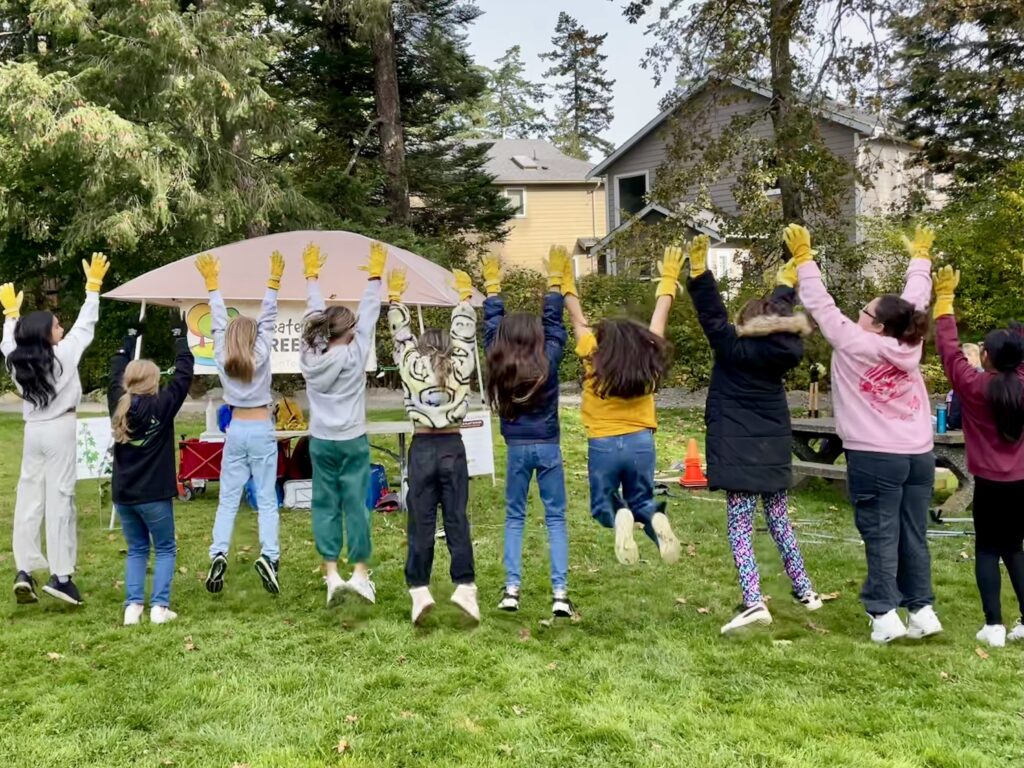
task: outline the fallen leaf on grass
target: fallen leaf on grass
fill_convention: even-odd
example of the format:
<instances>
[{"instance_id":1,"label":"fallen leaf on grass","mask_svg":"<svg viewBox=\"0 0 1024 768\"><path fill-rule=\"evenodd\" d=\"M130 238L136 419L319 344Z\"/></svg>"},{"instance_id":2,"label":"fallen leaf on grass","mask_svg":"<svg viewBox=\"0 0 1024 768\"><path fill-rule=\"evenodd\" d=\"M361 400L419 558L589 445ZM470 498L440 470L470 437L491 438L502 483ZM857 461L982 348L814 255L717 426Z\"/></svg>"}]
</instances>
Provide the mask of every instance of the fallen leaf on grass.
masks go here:
<instances>
[{"instance_id":1,"label":"fallen leaf on grass","mask_svg":"<svg viewBox=\"0 0 1024 768\"><path fill-rule=\"evenodd\" d=\"M773 646L784 647L790 646L794 643L790 640L782 639L773 640Z\"/></svg>"},{"instance_id":2,"label":"fallen leaf on grass","mask_svg":"<svg viewBox=\"0 0 1024 768\"><path fill-rule=\"evenodd\" d=\"M414 713L403 709L400 713L400 717L404 719L410 719L415 717Z\"/></svg>"},{"instance_id":3,"label":"fallen leaf on grass","mask_svg":"<svg viewBox=\"0 0 1024 768\"><path fill-rule=\"evenodd\" d=\"M680 596L675 598L675 600L676 604L681 605L686 605L687 603L687 598L682 596Z\"/></svg>"},{"instance_id":4,"label":"fallen leaf on grass","mask_svg":"<svg viewBox=\"0 0 1024 768\"><path fill-rule=\"evenodd\" d=\"M948 680L950 677L949 673L945 671L940 671L939 675L941 680Z\"/></svg>"},{"instance_id":5,"label":"fallen leaf on grass","mask_svg":"<svg viewBox=\"0 0 1024 768\"><path fill-rule=\"evenodd\" d=\"M460 724L463 729L471 733L478 733L483 732L484 728L467 716Z\"/></svg>"},{"instance_id":6,"label":"fallen leaf on grass","mask_svg":"<svg viewBox=\"0 0 1024 768\"><path fill-rule=\"evenodd\" d=\"M687 545L686 554L691 557L695 557L697 554L696 546L692 543Z\"/></svg>"},{"instance_id":7,"label":"fallen leaf on grass","mask_svg":"<svg viewBox=\"0 0 1024 768\"><path fill-rule=\"evenodd\" d=\"M168 766L174 765L175 763L173 760L169 759L165 759L161 761L161 765Z\"/></svg>"},{"instance_id":8,"label":"fallen leaf on grass","mask_svg":"<svg viewBox=\"0 0 1024 768\"><path fill-rule=\"evenodd\" d=\"M113 580L113 585L115 589L119 589L123 587L125 583L121 580Z\"/></svg>"},{"instance_id":9,"label":"fallen leaf on grass","mask_svg":"<svg viewBox=\"0 0 1024 768\"><path fill-rule=\"evenodd\" d=\"M964 560L969 560L969 554L965 551L960 551L959 556Z\"/></svg>"},{"instance_id":10,"label":"fallen leaf on grass","mask_svg":"<svg viewBox=\"0 0 1024 768\"><path fill-rule=\"evenodd\" d=\"M320 566L317 566L312 569L311 573L316 574L320 574L322 570Z\"/></svg>"},{"instance_id":11,"label":"fallen leaf on grass","mask_svg":"<svg viewBox=\"0 0 1024 768\"><path fill-rule=\"evenodd\" d=\"M773 599L771 595L765 594L763 594L762 599L762 601L766 603L769 602Z\"/></svg>"},{"instance_id":12,"label":"fallen leaf on grass","mask_svg":"<svg viewBox=\"0 0 1024 768\"><path fill-rule=\"evenodd\" d=\"M975 652L978 657L984 660L989 659L989 654L985 650L980 647L976 647Z\"/></svg>"},{"instance_id":13,"label":"fallen leaf on grass","mask_svg":"<svg viewBox=\"0 0 1024 768\"><path fill-rule=\"evenodd\" d=\"M350 750L350 746L347 740L341 739L335 747L336 754L344 754Z\"/></svg>"},{"instance_id":14,"label":"fallen leaf on grass","mask_svg":"<svg viewBox=\"0 0 1024 768\"><path fill-rule=\"evenodd\" d=\"M517 716L522 716L526 713L526 709L517 705L513 705L511 709L513 713Z\"/></svg>"},{"instance_id":15,"label":"fallen leaf on grass","mask_svg":"<svg viewBox=\"0 0 1024 768\"><path fill-rule=\"evenodd\" d=\"M183 566L182 566L178 568L178 572L182 575L187 575L187 568Z\"/></svg>"},{"instance_id":16,"label":"fallen leaf on grass","mask_svg":"<svg viewBox=\"0 0 1024 768\"><path fill-rule=\"evenodd\" d=\"M498 751L508 756L512 755L513 749L512 745L507 744L499 744L498 747Z\"/></svg>"},{"instance_id":17,"label":"fallen leaf on grass","mask_svg":"<svg viewBox=\"0 0 1024 768\"><path fill-rule=\"evenodd\" d=\"M184 638L184 650L189 652L198 650L195 644L191 635L189 635Z\"/></svg>"},{"instance_id":18,"label":"fallen leaf on grass","mask_svg":"<svg viewBox=\"0 0 1024 768\"><path fill-rule=\"evenodd\" d=\"M404 655L399 655L396 660L396 661L399 665L403 665L404 664L408 661L407 657L403 654Z\"/></svg>"},{"instance_id":19,"label":"fallen leaf on grass","mask_svg":"<svg viewBox=\"0 0 1024 768\"><path fill-rule=\"evenodd\" d=\"M540 626L541 626L546 628L551 626L552 622L552 620L548 619L543 619L539 621Z\"/></svg>"},{"instance_id":20,"label":"fallen leaf on grass","mask_svg":"<svg viewBox=\"0 0 1024 768\"><path fill-rule=\"evenodd\" d=\"M570 618L570 622L574 624L578 624L582 622L583 618L582 614L578 610L574 612Z\"/></svg>"},{"instance_id":21,"label":"fallen leaf on grass","mask_svg":"<svg viewBox=\"0 0 1024 768\"><path fill-rule=\"evenodd\" d=\"M247 763L233 763L231 768L250 768L250 765Z\"/></svg>"},{"instance_id":22,"label":"fallen leaf on grass","mask_svg":"<svg viewBox=\"0 0 1024 768\"><path fill-rule=\"evenodd\" d=\"M245 545L239 548L241 552L247 552L245 553L251 552L253 548L252 545Z\"/></svg>"},{"instance_id":23,"label":"fallen leaf on grass","mask_svg":"<svg viewBox=\"0 0 1024 768\"><path fill-rule=\"evenodd\" d=\"M830 633L829 629L822 627L814 623L809 621L806 625L808 629L816 632L822 635L826 635Z\"/></svg>"},{"instance_id":24,"label":"fallen leaf on grass","mask_svg":"<svg viewBox=\"0 0 1024 768\"><path fill-rule=\"evenodd\" d=\"M698 614L705 615L710 614L710 609L706 607L698 607L697 610Z\"/></svg>"},{"instance_id":25,"label":"fallen leaf on grass","mask_svg":"<svg viewBox=\"0 0 1024 768\"><path fill-rule=\"evenodd\" d=\"M62 654L55 652L48 652L46 655L49 660L53 661L57 661L63 658Z\"/></svg>"},{"instance_id":26,"label":"fallen leaf on grass","mask_svg":"<svg viewBox=\"0 0 1024 768\"><path fill-rule=\"evenodd\" d=\"M552 662L548 664L546 668L550 671L556 670L558 665L557 666L557 662Z\"/></svg>"},{"instance_id":27,"label":"fallen leaf on grass","mask_svg":"<svg viewBox=\"0 0 1024 768\"><path fill-rule=\"evenodd\" d=\"M359 716L354 714L350 714L345 717L346 722L351 724L355 723L359 721Z\"/></svg>"},{"instance_id":28,"label":"fallen leaf on grass","mask_svg":"<svg viewBox=\"0 0 1024 768\"><path fill-rule=\"evenodd\" d=\"M521 628L519 631L519 639L521 642L525 642L529 640L531 636L529 629L525 628Z\"/></svg>"},{"instance_id":29,"label":"fallen leaf on grass","mask_svg":"<svg viewBox=\"0 0 1024 768\"><path fill-rule=\"evenodd\" d=\"M841 594L840 592L833 592L820 595L820 599L825 602L831 601L835 600L839 598Z\"/></svg>"}]
</instances>

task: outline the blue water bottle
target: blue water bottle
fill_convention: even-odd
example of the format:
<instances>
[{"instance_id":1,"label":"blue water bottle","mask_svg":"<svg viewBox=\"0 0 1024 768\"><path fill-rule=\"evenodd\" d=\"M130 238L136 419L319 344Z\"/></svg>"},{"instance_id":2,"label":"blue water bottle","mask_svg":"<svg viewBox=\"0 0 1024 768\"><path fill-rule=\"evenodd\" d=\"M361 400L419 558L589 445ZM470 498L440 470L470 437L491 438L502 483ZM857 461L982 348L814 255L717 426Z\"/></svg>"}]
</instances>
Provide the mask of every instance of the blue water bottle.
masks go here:
<instances>
[{"instance_id":1,"label":"blue water bottle","mask_svg":"<svg viewBox=\"0 0 1024 768\"><path fill-rule=\"evenodd\" d=\"M941 404L937 407L936 422L936 432L939 434L945 434L947 431L947 407L945 404Z\"/></svg>"}]
</instances>

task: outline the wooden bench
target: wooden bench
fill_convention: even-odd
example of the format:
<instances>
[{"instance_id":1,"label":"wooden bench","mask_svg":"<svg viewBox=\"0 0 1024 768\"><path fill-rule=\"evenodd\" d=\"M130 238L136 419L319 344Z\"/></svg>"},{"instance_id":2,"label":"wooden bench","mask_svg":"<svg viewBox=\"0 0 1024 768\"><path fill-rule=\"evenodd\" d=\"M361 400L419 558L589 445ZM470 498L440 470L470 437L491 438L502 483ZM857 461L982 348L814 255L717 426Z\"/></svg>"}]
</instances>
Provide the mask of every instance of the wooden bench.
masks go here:
<instances>
[{"instance_id":1,"label":"wooden bench","mask_svg":"<svg viewBox=\"0 0 1024 768\"><path fill-rule=\"evenodd\" d=\"M805 461L798 459L793 459L792 464L793 475L796 486L798 486L809 478L816 477L845 484L847 480L847 469L845 465L839 465Z\"/></svg>"}]
</instances>

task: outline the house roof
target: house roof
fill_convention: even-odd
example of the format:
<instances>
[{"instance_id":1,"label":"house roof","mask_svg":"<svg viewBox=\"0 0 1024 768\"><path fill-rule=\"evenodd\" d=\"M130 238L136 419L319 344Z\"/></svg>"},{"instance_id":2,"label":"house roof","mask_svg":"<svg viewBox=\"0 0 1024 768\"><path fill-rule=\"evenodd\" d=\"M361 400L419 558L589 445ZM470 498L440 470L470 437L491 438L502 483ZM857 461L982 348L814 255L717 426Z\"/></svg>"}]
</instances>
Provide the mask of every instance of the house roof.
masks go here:
<instances>
[{"instance_id":1,"label":"house roof","mask_svg":"<svg viewBox=\"0 0 1024 768\"><path fill-rule=\"evenodd\" d=\"M699 80L668 107L651 120L606 158L590 170L588 179L604 175L608 168L628 152L639 142L662 125L681 105L697 96L712 82L727 83L770 100L772 96L771 90L752 81L738 77L709 75ZM860 133L873 135L884 130L885 121L881 116L829 99L824 99L818 110L823 117Z\"/></svg>"},{"instance_id":2,"label":"house roof","mask_svg":"<svg viewBox=\"0 0 1024 768\"><path fill-rule=\"evenodd\" d=\"M464 142L469 145L490 144L485 170L494 176L496 184L550 184L583 183L588 180L593 164L588 161L568 157L547 141L539 139L469 139Z\"/></svg>"},{"instance_id":3,"label":"house roof","mask_svg":"<svg viewBox=\"0 0 1024 768\"><path fill-rule=\"evenodd\" d=\"M646 206L588 248L591 252L604 249L616 235L627 230L635 223L643 220L652 213L657 213L667 218L679 218L679 214L657 203L648 203ZM706 210L700 210L695 215L685 217L684 222L692 229L710 237L714 246L726 242L727 238L718 231L718 222L714 214Z\"/></svg>"}]
</instances>

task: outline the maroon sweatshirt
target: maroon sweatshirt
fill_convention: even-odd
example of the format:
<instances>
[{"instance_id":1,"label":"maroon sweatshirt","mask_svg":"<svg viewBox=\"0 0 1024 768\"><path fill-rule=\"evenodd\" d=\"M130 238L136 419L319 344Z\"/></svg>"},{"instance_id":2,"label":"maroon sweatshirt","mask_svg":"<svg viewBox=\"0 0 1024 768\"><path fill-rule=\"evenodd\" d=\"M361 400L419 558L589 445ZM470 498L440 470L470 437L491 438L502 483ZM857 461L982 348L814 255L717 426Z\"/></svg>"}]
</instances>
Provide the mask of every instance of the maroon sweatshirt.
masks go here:
<instances>
[{"instance_id":1,"label":"maroon sweatshirt","mask_svg":"<svg viewBox=\"0 0 1024 768\"><path fill-rule=\"evenodd\" d=\"M987 399L987 387L994 373L975 370L961 351L956 322L954 315L943 315L935 321L937 347L947 377L961 401L968 471L973 475L992 481L1006 482L1024 480L1024 439L1009 444L999 436ZM1024 383L1024 365L1016 373Z\"/></svg>"}]
</instances>

